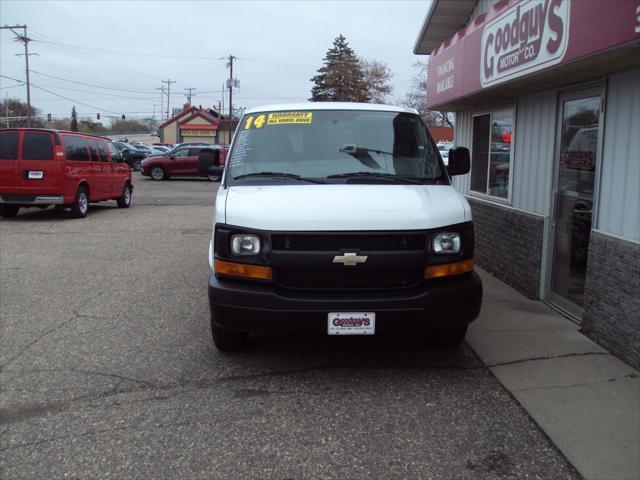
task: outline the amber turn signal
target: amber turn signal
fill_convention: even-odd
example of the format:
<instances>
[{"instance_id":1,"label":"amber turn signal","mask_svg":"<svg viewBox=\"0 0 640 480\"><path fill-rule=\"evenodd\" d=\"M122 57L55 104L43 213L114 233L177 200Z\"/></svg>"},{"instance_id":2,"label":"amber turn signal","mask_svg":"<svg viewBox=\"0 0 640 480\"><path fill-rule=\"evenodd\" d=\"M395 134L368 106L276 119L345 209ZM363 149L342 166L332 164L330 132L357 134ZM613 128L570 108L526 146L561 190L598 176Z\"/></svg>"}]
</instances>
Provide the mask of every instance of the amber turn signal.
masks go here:
<instances>
[{"instance_id":1,"label":"amber turn signal","mask_svg":"<svg viewBox=\"0 0 640 480\"><path fill-rule=\"evenodd\" d=\"M215 272L218 274L246 278L265 280L272 280L272 271L270 267L261 266L229 262L217 259L214 260Z\"/></svg>"},{"instance_id":2,"label":"amber turn signal","mask_svg":"<svg viewBox=\"0 0 640 480\"><path fill-rule=\"evenodd\" d=\"M424 278L428 279L431 278L435 278L451 276L469 272L473 270L474 264L474 258L462 261L453 263L431 266L427 267L424 272Z\"/></svg>"}]
</instances>

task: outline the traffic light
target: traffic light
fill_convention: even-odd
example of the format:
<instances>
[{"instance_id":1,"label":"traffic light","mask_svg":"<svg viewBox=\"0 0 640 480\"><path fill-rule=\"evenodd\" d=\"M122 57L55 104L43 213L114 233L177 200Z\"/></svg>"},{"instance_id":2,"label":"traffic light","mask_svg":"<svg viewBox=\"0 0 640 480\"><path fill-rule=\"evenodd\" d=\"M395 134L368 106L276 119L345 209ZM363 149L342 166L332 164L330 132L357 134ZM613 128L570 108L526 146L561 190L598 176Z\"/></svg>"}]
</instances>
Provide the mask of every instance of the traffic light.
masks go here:
<instances>
[{"instance_id":1,"label":"traffic light","mask_svg":"<svg viewBox=\"0 0 640 480\"><path fill-rule=\"evenodd\" d=\"M122 121L125 121L126 117L125 114L122 114Z\"/></svg>"},{"instance_id":2,"label":"traffic light","mask_svg":"<svg viewBox=\"0 0 640 480\"><path fill-rule=\"evenodd\" d=\"M48 122L52 121L52 116L49 112L47 115L47 121L50 121Z\"/></svg>"},{"instance_id":3,"label":"traffic light","mask_svg":"<svg viewBox=\"0 0 640 480\"><path fill-rule=\"evenodd\" d=\"M97 120L100 120L100 113L98 113L96 114Z\"/></svg>"}]
</instances>

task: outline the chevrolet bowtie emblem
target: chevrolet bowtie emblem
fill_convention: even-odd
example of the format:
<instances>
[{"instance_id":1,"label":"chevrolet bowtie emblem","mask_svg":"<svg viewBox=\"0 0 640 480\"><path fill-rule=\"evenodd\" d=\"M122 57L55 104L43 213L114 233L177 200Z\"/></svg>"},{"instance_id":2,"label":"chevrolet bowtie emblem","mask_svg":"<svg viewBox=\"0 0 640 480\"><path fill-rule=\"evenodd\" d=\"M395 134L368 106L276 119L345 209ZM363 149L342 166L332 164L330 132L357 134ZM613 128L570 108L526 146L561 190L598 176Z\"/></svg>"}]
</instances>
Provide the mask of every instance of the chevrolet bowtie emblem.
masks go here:
<instances>
[{"instance_id":1,"label":"chevrolet bowtie emblem","mask_svg":"<svg viewBox=\"0 0 640 480\"><path fill-rule=\"evenodd\" d=\"M351 252L348 252L343 255L334 256L333 263L342 263L346 266L354 266L360 263L366 263L368 256L359 256L355 253Z\"/></svg>"}]
</instances>

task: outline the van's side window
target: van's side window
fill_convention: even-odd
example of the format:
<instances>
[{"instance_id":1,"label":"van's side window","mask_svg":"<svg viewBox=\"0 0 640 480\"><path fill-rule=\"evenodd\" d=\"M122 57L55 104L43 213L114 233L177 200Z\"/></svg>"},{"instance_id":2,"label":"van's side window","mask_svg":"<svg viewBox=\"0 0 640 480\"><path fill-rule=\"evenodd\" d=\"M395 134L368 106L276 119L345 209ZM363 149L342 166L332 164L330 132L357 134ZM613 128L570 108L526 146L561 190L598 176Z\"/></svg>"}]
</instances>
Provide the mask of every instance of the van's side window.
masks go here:
<instances>
[{"instance_id":1,"label":"van's side window","mask_svg":"<svg viewBox=\"0 0 640 480\"><path fill-rule=\"evenodd\" d=\"M18 132L0 132L0 160L17 160L18 152Z\"/></svg>"},{"instance_id":2,"label":"van's side window","mask_svg":"<svg viewBox=\"0 0 640 480\"><path fill-rule=\"evenodd\" d=\"M51 134L42 132L26 132L23 139L22 154L22 160L53 160L53 143Z\"/></svg>"},{"instance_id":3,"label":"van's side window","mask_svg":"<svg viewBox=\"0 0 640 480\"><path fill-rule=\"evenodd\" d=\"M95 140L85 139L91 154L91 160L95 162L106 161L106 158L105 158L101 160L101 159L98 152L97 142Z\"/></svg>"},{"instance_id":4,"label":"van's side window","mask_svg":"<svg viewBox=\"0 0 640 480\"><path fill-rule=\"evenodd\" d=\"M108 144L109 151L111 155L111 160L117 162L121 161L121 156L120 152L117 148L113 143L108 143L107 146Z\"/></svg>"},{"instance_id":5,"label":"van's side window","mask_svg":"<svg viewBox=\"0 0 640 480\"><path fill-rule=\"evenodd\" d=\"M107 150L105 144L105 142L101 141L97 141L98 149L100 153L103 162L104 161L109 161L109 159L107 154Z\"/></svg>"},{"instance_id":6,"label":"van's side window","mask_svg":"<svg viewBox=\"0 0 640 480\"><path fill-rule=\"evenodd\" d=\"M63 135L63 140L65 147L65 152L67 160L74 161L90 161L89 152L84 138L78 136L68 135Z\"/></svg>"}]
</instances>

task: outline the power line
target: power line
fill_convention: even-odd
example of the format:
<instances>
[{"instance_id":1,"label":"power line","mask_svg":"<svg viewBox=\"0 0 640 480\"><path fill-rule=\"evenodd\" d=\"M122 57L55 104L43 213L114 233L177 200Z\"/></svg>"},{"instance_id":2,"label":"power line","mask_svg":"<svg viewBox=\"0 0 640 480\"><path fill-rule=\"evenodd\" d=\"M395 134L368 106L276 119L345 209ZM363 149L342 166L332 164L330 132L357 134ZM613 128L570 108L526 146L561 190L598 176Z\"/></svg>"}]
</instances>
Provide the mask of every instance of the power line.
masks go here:
<instances>
[{"instance_id":1,"label":"power line","mask_svg":"<svg viewBox=\"0 0 640 480\"><path fill-rule=\"evenodd\" d=\"M115 88L107 87L89 83L81 82L74 80L70 80L65 78L36 71L32 69L32 73L60 80L71 83L93 87L107 90L124 92L129 93L143 93L147 94L154 92L151 90L135 90Z\"/></svg>"}]
</instances>

